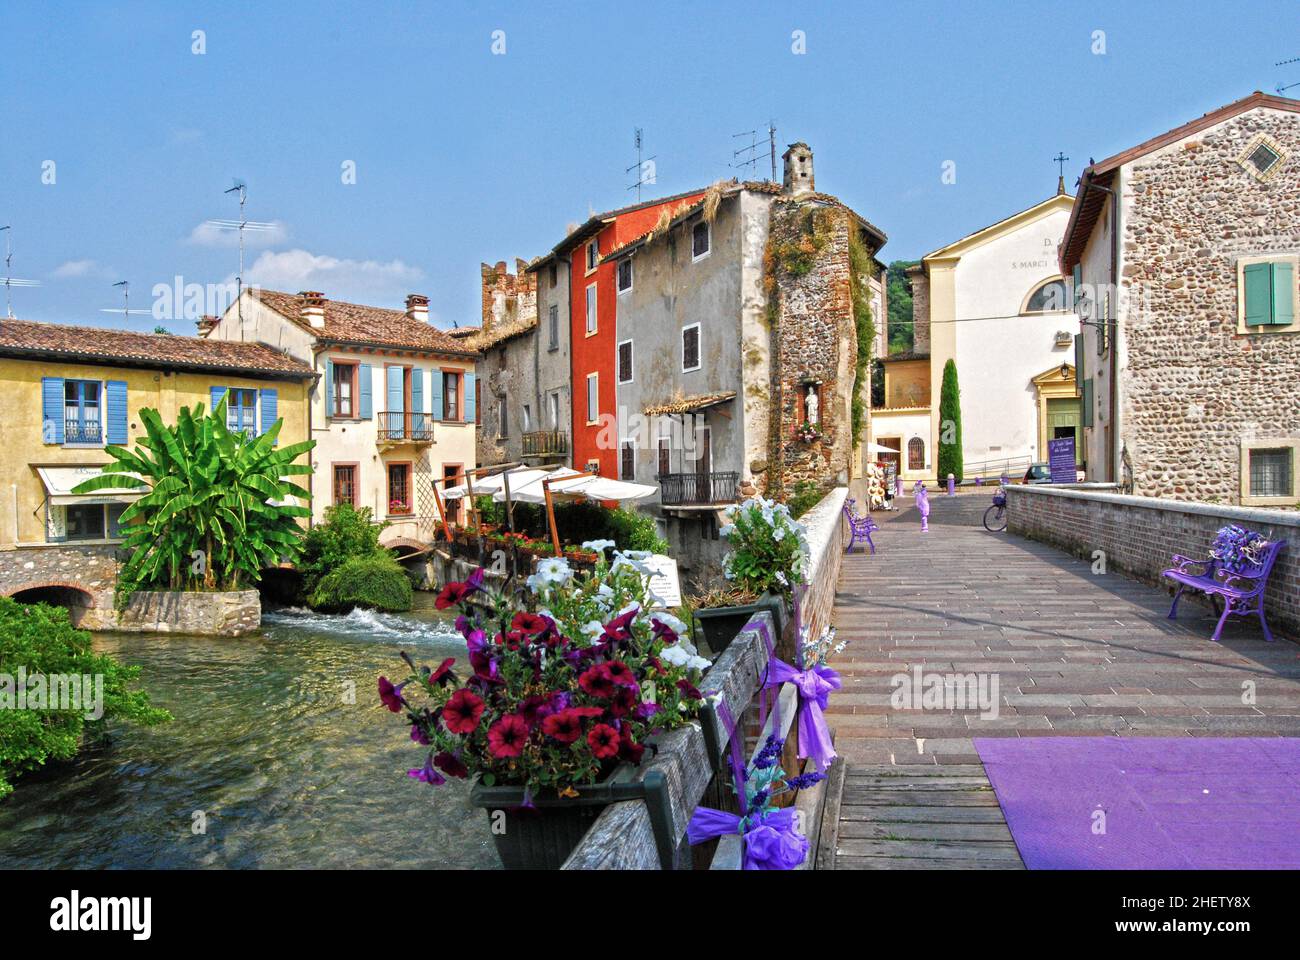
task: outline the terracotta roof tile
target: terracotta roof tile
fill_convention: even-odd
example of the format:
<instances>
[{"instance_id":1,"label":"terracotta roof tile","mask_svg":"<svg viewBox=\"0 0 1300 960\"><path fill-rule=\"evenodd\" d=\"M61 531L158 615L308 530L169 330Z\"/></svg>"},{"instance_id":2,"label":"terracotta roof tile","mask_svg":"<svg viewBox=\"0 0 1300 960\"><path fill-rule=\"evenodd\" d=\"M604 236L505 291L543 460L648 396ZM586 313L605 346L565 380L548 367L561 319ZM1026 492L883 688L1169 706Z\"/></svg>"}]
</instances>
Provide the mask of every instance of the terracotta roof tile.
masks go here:
<instances>
[{"instance_id":1,"label":"terracotta roof tile","mask_svg":"<svg viewBox=\"0 0 1300 960\"><path fill-rule=\"evenodd\" d=\"M265 375L306 379L314 375L307 365L263 344L215 340L189 336L138 333L121 329L66 325L17 320L0 320L0 354L40 357L56 356L102 363L118 362L131 366L172 367L243 372L252 376Z\"/></svg>"},{"instance_id":2,"label":"terracotta roof tile","mask_svg":"<svg viewBox=\"0 0 1300 960\"><path fill-rule=\"evenodd\" d=\"M324 328L314 328L302 317L302 300L298 294L262 289L250 289L250 293L270 308L321 339L346 343L371 344L401 349L460 355L467 353L465 343L428 323L411 320L404 310L389 309L324 299Z\"/></svg>"},{"instance_id":3,"label":"terracotta roof tile","mask_svg":"<svg viewBox=\"0 0 1300 960\"><path fill-rule=\"evenodd\" d=\"M538 319L534 316L526 318L509 323L496 325L486 331L476 330L474 336L465 338L465 345L479 351L485 351L506 341L530 332L538 328Z\"/></svg>"},{"instance_id":4,"label":"terracotta roof tile","mask_svg":"<svg viewBox=\"0 0 1300 960\"><path fill-rule=\"evenodd\" d=\"M667 402L646 406L643 412L647 416L691 413L732 400L737 396L735 390L715 393L686 396L677 396Z\"/></svg>"}]
</instances>

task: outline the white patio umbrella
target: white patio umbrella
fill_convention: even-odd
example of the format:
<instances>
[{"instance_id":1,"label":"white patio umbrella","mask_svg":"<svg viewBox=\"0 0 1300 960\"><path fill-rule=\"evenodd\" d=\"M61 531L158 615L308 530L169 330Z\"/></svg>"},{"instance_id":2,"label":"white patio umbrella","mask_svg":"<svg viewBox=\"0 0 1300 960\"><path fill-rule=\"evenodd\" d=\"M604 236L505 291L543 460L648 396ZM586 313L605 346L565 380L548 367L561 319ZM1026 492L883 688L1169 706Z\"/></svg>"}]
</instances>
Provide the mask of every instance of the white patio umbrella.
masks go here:
<instances>
[{"instance_id":1,"label":"white patio umbrella","mask_svg":"<svg viewBox=\"0 0 1300 960\"><path fill-rule=\"evenodd\" d=\"M589 475L566 467L559 467L551 471L532 470L532 476L519 478L518 485L515 477L511 476L511 499L516 502L531 503L545 503L545 498L541 480L549 478L552 480L551 489L553 495L558 495L561 480L569 479L578 480ZM505 502L504 487L498 486L492 497L496 502ZM479 486L475 484L475 493L479 493Z\"/></svg>"},{"instance_id":2,"label":"white patio umbrella","mask_svg":"<svg viewBox=\"0 0 1300 960\"><path fill-rule=\"evenodd\" d=\"M873 442L868 442L866 446L866 451L872 453L892 453L896 454L900 452L898 449L892 448Z\"/></svg>"},{"instance_id":3,"label":"white patio umbrella","mask_svg":"<svg viewBox=\"0 0 1300 960\"><path fill-rule=\"evenodd\" d=\"M591 475L576 474L570 479L554 480L548 485L553 498L566 499L585 499L596 502L607 501L624 501L644 499L655 494L657 487ZM545 500L542 484L538 481L530 486L517 497L520 501L539 503ZM504 499L504 495L498 495L495 499Z\"/></svg>"},{"instance_id":4,"label":"white patio umbrella","mask_svg":"<svg viewBox=\"0 0 1300 960\"><path fill-rule=\"evenodd\" d=\"M495 494L501 491L502 495L499 499L504 500L504 475L509 474L512 497L517 486L524 486L537 481L542 477L548 475L548 471L525 467L517 467L509 470L472 480L473 492L475 496ZM459 499L465 497L468 491L468 485L463 483L444 489L441 494L444 499Z\"/></svg>"}]
</instances>

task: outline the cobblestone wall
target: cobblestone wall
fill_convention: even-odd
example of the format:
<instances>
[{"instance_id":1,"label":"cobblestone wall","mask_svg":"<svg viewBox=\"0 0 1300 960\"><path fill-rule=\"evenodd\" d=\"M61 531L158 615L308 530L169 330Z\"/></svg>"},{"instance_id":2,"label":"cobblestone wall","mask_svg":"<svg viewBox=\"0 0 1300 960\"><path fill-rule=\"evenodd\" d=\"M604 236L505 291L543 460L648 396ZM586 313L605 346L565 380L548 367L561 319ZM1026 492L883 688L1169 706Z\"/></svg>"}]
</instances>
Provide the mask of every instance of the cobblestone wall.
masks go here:
<instances>
[{"instance_id":1,"label":"cobblestone wall","mask_svg":"<svg viewBox=\"0 0 1300 960\"><path fill-rule=\"evenodd\" d=\"M69 599L86 600L85 607L78 601L73 608L74 620L89 629L104 629L114 619L113 598L116 579L115 547L106 545L60 545L0 551L0 595L11 596L25 591L60 587ZM75 596L74 591L80 591L84 596Z\"/></svg>"},{"instance_id":2,"label":"cobblestone wall","mask_svg":"<svg viewBox=\"0 0 1300 960\"><path fill-rule=\"evenodd\" d=\"M1126 319L1127 372L1122 376L1122 431L1134 468L1134 492L1144 495L1237 503L1240 496L1240 457L1242 440L1300 437L1300 333L1238 333L1238 258L1300 252L1300 114L1253 110L1134 163L1125 190L1122 281L1136 310ZM1273 137L1289 154L1273 177L1262 183L1236 163L1239 153L1261 132Z\"/></svg>"},{"instance_id":3,"label":"cobblestone wall","mask_svg":"<svg viewBox=\"0 0 1300 960\"><path fill-rule=\"evenodd\" d=\"M1266 612L1271 627L1300 638L1300 515L1278 511L1208 505L1083 490L1055 490L1045 486L1008 486L1008 528L1011 533L1051 544L1092 562L1094 551L1104 551L1107 568L1153 584L1165 583L1159 578L1175 553L1194 558L1204 557L1218 528L1234 523L1256 531L1268 538L1288 541L1274 568L1266 594Z\"/></svg>"}]
</instances>

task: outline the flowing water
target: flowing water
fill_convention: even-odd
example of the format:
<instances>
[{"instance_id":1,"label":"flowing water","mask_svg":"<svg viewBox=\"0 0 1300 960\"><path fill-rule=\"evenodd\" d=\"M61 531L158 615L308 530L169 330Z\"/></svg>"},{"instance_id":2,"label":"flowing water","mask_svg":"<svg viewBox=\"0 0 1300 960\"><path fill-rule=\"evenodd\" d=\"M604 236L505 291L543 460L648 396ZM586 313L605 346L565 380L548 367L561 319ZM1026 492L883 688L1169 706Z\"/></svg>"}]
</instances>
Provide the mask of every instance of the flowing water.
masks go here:
<instances>
[{"instance_id":1,"label":"flowing water","mask_svg":"<svg viewBox=\"0 0 1300 960\"><path fill-rule=\"evenodd\" d=\"M417 609L401 616L358 611L342 617L291 609L265 613L260 633L235 640L153 634L97 635L95 648L142 668L139 682L175 720L151 729L117 728L110 744L83 752L77 759L20 777L10 798L0 802L0 868L251 868L498 867L484 811L467 806L468 784L459 780L434 788L406 777L407 769L422 765L424 755L410 742L400 718L378 705L376 677L406 675L398 651L407 649L419 664L463 654L464 644L426 594L417 594Z\"/></svg>"}]
</instances>

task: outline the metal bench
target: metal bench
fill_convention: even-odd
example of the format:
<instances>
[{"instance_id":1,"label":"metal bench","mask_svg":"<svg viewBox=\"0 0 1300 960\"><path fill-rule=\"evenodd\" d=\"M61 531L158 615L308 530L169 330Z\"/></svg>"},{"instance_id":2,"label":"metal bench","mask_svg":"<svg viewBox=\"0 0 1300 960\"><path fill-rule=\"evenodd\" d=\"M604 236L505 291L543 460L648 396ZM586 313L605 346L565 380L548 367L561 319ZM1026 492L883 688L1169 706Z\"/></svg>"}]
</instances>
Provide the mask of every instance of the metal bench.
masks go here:
<instances>
[{"instance_id":1,"label":"metal bench","mask_svg":"<svg viewBox=\"0 0 1300 960\"><path fill-rule=\"evenodd\" d=\"M1168 618L1175 619L1179 600L1185 589L1199 590L1210 597L1217 611L1221 599L1223 608L1212 639L1218 641L1227 618L1233 616L1258 615L1266 641L1274 640L1265 619L1263 597L1269 576L1279 552L1285 545L1285 541L1272 541L1264 547L1258 562L1244 565L1239 569L1229 569L1215 559L1193 560L1176 554L1172 559L1173 566L1161 574L1179 584Z\"/></svg>"},{"instance_id":2,"label":"metal bench","mask_svg":"<svg viewBox=\"0 0 1300 960\"><path fill-rule=\"evenodd\" d=\"M856 502L855 498L847 498L842 509L845 517L850 526L850 540L845 552L851 552L856 543L860 540L865 540L873 556L876 551L870 534L880 528L869 515L859 516L854 514L853 507Z\"/></svg>"}]
</instances>

